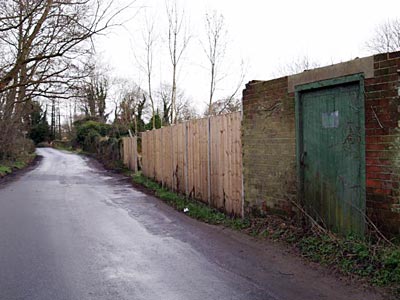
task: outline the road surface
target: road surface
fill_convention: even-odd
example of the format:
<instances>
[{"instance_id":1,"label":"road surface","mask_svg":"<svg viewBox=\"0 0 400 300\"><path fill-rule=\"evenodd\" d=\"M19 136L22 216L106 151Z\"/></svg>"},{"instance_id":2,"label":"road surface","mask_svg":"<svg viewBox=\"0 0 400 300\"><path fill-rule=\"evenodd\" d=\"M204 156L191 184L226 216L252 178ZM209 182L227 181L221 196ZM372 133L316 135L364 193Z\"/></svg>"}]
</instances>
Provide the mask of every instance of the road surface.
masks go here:
<instances>
[{"instance_id":1,"label":"road surface","mask_svg":"<svg viewBox=\"0 0 400 300\"><path fill-rule=\"evenodd\" d=\"M82 300L86 299L183 300L228 299L264 300L277 299L287 300L344 299L358 300L380 299L377 295L356 288L327 275L323 270L310 268L280 247L267 241L259 241L230 230L201 223L173 210L159 200L135 190L123 177L105 171L88 158L51 149L44 148L37 151L43 158L37 167L9 183L0 186L0 300Z\"/></svg>"}]
</instances>

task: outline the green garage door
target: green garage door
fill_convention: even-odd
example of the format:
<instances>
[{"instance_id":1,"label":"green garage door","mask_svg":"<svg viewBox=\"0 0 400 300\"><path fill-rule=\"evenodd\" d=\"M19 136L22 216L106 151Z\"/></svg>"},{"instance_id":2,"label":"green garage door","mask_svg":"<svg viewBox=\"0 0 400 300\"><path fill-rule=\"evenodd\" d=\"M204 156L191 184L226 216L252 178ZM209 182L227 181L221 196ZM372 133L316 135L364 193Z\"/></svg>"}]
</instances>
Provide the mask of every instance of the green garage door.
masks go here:
<instances>
[{"instance_id":1,"label":"green garage door","mask_svg":"<svg viewBox=\"0 0 400 300\"><path fill-rule=\"evenodd\" d=\"M361 76L353 76L301 86L297 88L298 145L298 160L303 201L309 213L322 222L332 230L344 234L352 234L363 235L365 224L365 196L364 111L362 88L363 84Z\"/></svg>"}]
</instances>

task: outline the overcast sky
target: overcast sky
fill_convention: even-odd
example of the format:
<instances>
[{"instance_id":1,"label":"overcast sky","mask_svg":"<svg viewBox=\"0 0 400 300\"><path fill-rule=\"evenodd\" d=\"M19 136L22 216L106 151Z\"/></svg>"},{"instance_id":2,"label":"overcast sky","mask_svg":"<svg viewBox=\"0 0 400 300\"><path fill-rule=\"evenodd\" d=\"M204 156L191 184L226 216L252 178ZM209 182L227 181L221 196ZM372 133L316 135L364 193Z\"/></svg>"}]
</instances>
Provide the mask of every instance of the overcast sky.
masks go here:
<instances>
[{"instance_id":1,"label":"overcast sky","mask_svg":"<svg viewBox=\"0 0 400 300\"><path fill-rule=\"evenodd\" d=\"M240 62L243 60L247 66L246 81L257 79L272 79L283 66L297 59L305 56L321 65L327 65L369 55L364 43L373 35L376 25L392 18L400 17L400 0L371 1L353 0L320 1L312 0L281 0L277 1L257 0L240 1L230 0L180 0L178 6L185 9L185 13L188 23L188 30L192 37L179 70L178 85L193 101L199 110L203 110L207 101L209 86L209 77L206 58L200 41L205 39L205 12L214 10L223 15L228 35L228 45L222 69L226 75L217 88L216 99L232 92L236 85L240 75ZM138 0L128 14L133 18L122 27L115 29L112 34L98 40L98 48L103 60L109 64L114 75L129 78L145 86L145 74L140 72L135 57L143 57L143 45L142 32L146 28L145 19L154 20L158 37L155 55L153 84L155 89L163 82L171 83L171 72L167 49L166 39L168 31L165 6L165 0Z\"/></svg>"}]
</instances>

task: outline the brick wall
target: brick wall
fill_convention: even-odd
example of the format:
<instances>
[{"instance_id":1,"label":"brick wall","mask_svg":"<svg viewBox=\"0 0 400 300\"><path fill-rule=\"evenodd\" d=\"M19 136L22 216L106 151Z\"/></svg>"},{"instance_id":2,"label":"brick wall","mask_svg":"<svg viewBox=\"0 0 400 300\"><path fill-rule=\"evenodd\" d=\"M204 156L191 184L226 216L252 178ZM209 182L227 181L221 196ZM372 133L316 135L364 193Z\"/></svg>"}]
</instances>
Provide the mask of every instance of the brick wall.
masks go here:
<instances>
[{"instance_id":1,"label":"brick wall","mask_svg":"<svg viewBox=\"0 0 400 300\"><path fill-rule=\"evenodd\" d=\"M370 218L384 231L400 234L400 212L399 189L399 178L398 173L394 159L396 152L399 153L400 149L395 149L395 142L399 135L398 127L400 118L399 86L400 52L381 54L374 56L374 77L365 80L365 97L366 119L365 123L366 131L366 174L367 180L366 185L367 191L367 211Z\"/></svg>"},{"instance_id":2,"label":"brick wall","mask_svg":"<svg viewBox=\"0 0 400 300\"><path fill-rule=\"evenodd\" d=\"M284 77L275 80L267 81L253 81L248 83L243 94L243 118L242 131L243 153L243 164L245 213L265 213L269 211L281 213L291 213L291 202L296 196L295 125L295 115L294 94L288 94L288 78Z\"/></svg>"},{"instance_id":3,"label":"brick wall","mask_svg":"<svg viewBox=\"0 0 400 300\"><path fill-rule=\"evenodd\" d=\"M297 192L296 162L295 151L296 142L295 135L295 103L293 89L293 82L305 83L362 72L366 75L365 84L366 171L367 175L367 214L383 231L400 234L400 209L398 172L393 160L396 154L395 141L399 135L398 129L400 117L399 86L400 52L395 52L349 62L305 72L305 76L298 75L280 78L268 81L252 81L247 84L243 94L243 120L242 129L245 212L249 214L261 214L271 212L293 214L292 200L296 198ZM400 153L400 147L396 152Z\"/></svg>"}]
</instances>

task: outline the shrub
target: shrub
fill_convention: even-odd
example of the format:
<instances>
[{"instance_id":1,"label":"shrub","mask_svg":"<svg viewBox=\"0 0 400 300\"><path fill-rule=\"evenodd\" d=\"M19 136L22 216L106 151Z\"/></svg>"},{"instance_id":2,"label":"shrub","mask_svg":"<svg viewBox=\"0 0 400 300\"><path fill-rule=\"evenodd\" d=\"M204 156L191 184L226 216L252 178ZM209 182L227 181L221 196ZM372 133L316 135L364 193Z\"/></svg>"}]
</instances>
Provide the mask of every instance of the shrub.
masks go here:
<instances>
[{"instance_id":1,"label":"shrub","mask_svg":"<svg viewBox=\"0 0 400 300\"><path fill-rule=\"evenodd\" d=\"M94 136L96 135L101 136L106 136L111 129L111 125L98 122L94 121L86 121L88 122L80 123L76 122L75 124L76 128L76 137L75 139L78 144L82 146L86 143L87 140L86 140L89 135L93 137Z\"/></svg>"}]
</instances>

